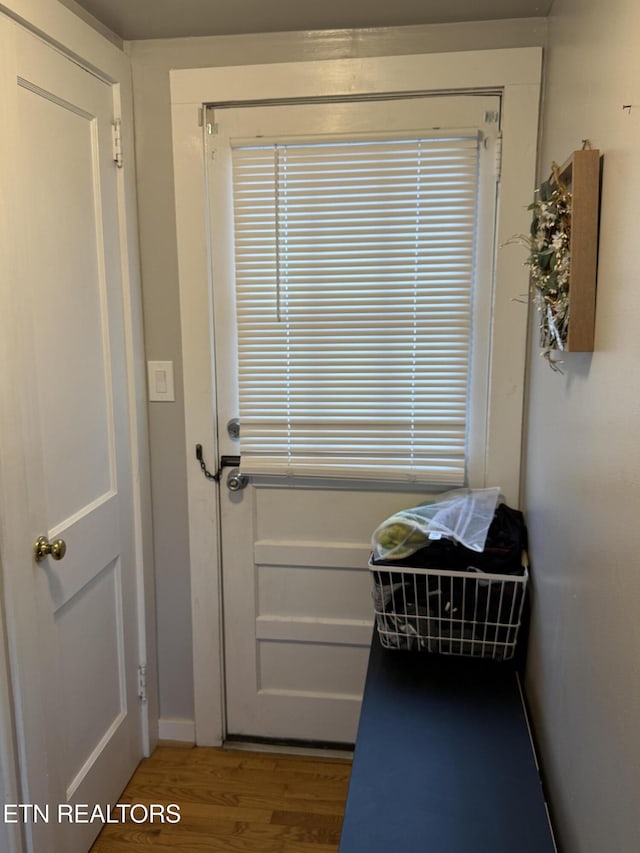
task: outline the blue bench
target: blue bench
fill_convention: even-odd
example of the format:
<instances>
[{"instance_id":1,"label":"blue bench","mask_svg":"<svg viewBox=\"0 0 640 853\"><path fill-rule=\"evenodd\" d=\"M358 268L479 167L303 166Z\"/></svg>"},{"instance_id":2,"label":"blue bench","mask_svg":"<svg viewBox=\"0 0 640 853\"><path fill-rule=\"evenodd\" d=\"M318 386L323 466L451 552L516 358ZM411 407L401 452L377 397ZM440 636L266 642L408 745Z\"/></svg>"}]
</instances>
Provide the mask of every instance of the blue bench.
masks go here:
<instances>
[{"instance_id":1,"label":"blue bench","mask_svg":"<svg viewBox=\"0 0 640 853\"><path fill-rule=\"evenodd\" d=\"M515 669L508 664L382 649L376 633L373 638L339 853L554 853L555 849Z\"/></svg>"}]
</instances>

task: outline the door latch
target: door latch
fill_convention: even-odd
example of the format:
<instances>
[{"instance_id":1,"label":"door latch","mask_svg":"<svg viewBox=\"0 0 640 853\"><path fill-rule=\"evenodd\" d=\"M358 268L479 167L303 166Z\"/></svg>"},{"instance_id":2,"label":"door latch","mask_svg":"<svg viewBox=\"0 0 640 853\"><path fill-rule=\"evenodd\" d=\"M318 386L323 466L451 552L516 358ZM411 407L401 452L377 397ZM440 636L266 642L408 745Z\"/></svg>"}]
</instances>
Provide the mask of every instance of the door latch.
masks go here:
<instances>
[{"instance_id":1,"label":"door latch","mask_svg":"<svg viewBox=\"0 0 640 853\"><path fill-rule=\"evenodd\" d=\"M196 444L196 458L200 464L203 473L206 479L214 481L219 483L220 477L220 472L213 473L208 470L205 462L203 456L203 449L201 444Z\"/></svg>"},{"instance_id":2,"label":"door latch","mask_svg":"<svg viewBox=\"0 0 640 853\"><path fill-rule=\"evenodd\" d=\"M204 460L203 453L203 449L201 444L196 444L195 451L196 458L199 463L203 473L206 479L216 482L220 482L222 471L225 467L239 468L241 459L240 455L222 455L220 461L220 466L215 473L209 471ZM244 488L246 481L243 485L236 487L236 491L239 488ZM247 479L243 475L239 475L241 479Z\"/></svg>"}]
</instances>

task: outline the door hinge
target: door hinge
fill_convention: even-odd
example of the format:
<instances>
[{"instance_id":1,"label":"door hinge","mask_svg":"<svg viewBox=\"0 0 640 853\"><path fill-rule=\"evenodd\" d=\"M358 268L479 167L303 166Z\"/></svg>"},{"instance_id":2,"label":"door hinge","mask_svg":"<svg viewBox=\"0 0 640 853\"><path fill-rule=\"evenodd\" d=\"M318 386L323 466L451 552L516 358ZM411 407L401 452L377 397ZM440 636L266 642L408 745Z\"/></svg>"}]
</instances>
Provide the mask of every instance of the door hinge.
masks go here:
<instances>
[{"instance_id":1,"label":"door hinge","mask_svg":"<svg viewBox=\"0 0 640 853\"><path fill-rule=\"evenodd\" d=\"M122 140L121 133L121 119L114 119L112 126L113 150L113 160L118 168L123 168Z\"/></svg>"},{"instance_id":2,"label":"door hinge","mask_svg":"<svg viewBox=\"0 0 640 853\"><path fill-rule=\"evenodd\" d=\"M147 665L138 665L138 697L142 703L147 703Z\"/></svg>"},{"instance_id":3,"label":"door hinge","mask_svg":"<svg viewBox=\"0 0 640 853\"><path fill-rule=\"evenodd\" d=\"M496 182L500 182L501 178L502 164L502 134L499 134L496 139L495 144L495 172Z\"/></svg>"}]
</instances>

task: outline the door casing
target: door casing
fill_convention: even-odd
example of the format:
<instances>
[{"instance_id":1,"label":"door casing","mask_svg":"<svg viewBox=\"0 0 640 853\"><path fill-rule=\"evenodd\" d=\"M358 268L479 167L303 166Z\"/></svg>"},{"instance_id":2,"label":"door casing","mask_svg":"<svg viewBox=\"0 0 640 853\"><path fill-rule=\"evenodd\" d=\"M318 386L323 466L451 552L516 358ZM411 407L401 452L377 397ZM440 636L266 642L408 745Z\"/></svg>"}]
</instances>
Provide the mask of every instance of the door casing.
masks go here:
<instances>
[{"instance_id":1,"label":"door casing","mask_svg":"<svg viewBox=\"0 0 640 853\"><path fill-rule=\"evenodd\" d=\"M528 227L527 203L534 189L542 51L539 47L496 50L178 70L170 73L185 412L194 667L196 744L219 745L225 736L219 521L217 488L202 476L199 465L193 462L196 443L203 446L206 459L218 460L212 330L211 267L206 211L204 136L208 131L202 116L203 105L275 100L379 96L402 93L465 93L477 91L498 91L502 98L502 173L496 236L497 246ZM494 352L489 410L506 413L511 423L522 424L527 326L527 310L518 302L528 290L527 273L519 252L501 248L496 257ZM509 501L518 504L520 485L521 428L515 436L497 436L487 449L487 481L500 484Z\"/></svg>"}]
</instances>

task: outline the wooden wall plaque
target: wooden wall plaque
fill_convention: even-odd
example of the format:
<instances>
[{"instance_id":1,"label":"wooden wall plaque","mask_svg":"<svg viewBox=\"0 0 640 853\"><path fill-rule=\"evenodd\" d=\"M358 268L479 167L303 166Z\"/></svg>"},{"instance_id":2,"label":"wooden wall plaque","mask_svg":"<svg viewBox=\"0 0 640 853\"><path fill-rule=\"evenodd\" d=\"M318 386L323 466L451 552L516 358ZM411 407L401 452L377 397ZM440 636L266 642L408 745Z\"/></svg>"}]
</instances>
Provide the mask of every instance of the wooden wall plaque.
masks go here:
<instances>
[{"instance_id":1,"label":"wooden wall plaque","mask_svg":"<svg viewBox=\"0 0 640 853\"><path fill-rule=\"evenodd\" d=\"M559 169L559 178L568 188L572 195L571 233L570 238L570 269L569 286L570 314L565 350L569 352L593 352L594 340L598 247L600 179L600 151L595 149L576 150Z\"/></svg>"}]
</instances>

